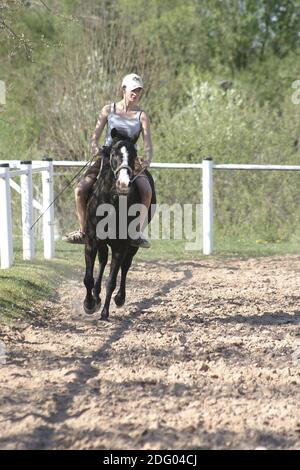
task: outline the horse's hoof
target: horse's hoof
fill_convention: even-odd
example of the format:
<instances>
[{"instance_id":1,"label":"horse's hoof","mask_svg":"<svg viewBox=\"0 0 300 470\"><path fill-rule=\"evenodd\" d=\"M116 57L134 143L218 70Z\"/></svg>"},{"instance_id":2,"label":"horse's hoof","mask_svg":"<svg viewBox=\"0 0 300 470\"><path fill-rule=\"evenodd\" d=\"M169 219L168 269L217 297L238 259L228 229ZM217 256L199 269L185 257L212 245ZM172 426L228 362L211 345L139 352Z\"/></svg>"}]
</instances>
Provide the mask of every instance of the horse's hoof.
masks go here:
<instances>
[{"instance_id":1,"label":"horse's hoof","mask_svg":"<svg viewBox=\"0 0 300 470\"><path fill-rule=\"evenodd\" d=\"M95 311L95 312L98 311L101 305L101 298L99 297L99 293L97 293L96 294L95 289L93 289L92 293L94 301L96 302Z\"/></svg>"},{"instance_id":2,"label":"horse's hoof","mask_svg":"<svg viewBox=\"0 0 300 470\"><path fill-rule=\"evenodd\" d=\"M85 301L83 304L84 312L89 315L93 315L91 314L95 313L97 305L95 301L92 301L94 302L87 304Z\"/></svg>"},{"instance_id":3,"label":"horse's hoof","mask_svg":"<svg viewBox=\"0 0 300 470\"><path fill-rule=\"evenodd\" d=\"M100 298L100 291L98 291L96 292L95 288L93 288L92 293L92 295L95 300L99 298Z\"/></svg>"},{"instance_id":4,"label":"horse's hoof","mask_svg":"<svg viewBox=\"0 0 300 470\"><path fill-rule=\"evenodd\" d=\"M95 301L96 303L95 308L95 312L97 312L100 308L101 304L101 300L100 298L96 298Z\"/></svg>"},{"instance_id":5,"label":"horse's hoof","mask_svg":"<svg viewBox=\"0 0 300 470\"><path fill-rule=\"evenodd\" d=\"M118 293L114 298L114 301L117 307L122 307L124 305L125 301L125 297L121 297Z\"/></svg>"},{"instance_id":6,"label":"horse's hoof","mask_svg":"<svg viewBox=\"0 0 300 470\"><path fill-rule=\"evenodd\" d=\"M103 309L101 313L100 318L102 320L108 320L109 313L108 311Z\"/></svg>"}]
</instances>

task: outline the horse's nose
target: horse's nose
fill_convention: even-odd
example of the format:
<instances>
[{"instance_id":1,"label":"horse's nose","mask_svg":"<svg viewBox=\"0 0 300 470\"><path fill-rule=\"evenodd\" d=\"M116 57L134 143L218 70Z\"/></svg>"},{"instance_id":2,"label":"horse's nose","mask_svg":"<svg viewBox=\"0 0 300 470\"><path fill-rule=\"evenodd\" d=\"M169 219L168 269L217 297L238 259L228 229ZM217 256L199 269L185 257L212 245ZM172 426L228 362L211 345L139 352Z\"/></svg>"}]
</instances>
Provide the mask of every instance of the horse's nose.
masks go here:
<instances>
[{"instance_id":1,"label":"horse's nose","mask_svg":"<svg viewBox=\"0 0 300 470\"><path fill-rule=\"evenodd\" d=\"M116 183L116 185L118 192L126 194L129 192L129 181L123 181L119 179L118 179Z\"/></svg>"}]
</instances>

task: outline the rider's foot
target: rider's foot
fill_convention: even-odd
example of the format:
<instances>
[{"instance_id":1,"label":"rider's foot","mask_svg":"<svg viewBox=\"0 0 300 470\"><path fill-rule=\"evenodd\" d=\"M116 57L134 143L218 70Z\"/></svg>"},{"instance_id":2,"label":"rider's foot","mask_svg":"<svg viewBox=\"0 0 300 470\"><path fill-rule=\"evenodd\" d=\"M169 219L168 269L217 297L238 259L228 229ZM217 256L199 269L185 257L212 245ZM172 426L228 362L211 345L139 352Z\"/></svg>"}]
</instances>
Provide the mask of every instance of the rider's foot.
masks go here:
<instances>
[{"instance_id":1,"label":"rider's foot","mask_svg":"<svg viewBox=\"0 0 300 470\"><path fill-rule=\"evenodd\" d=\"M69 233L65 235L62 239L64 241L74 244L85 244L85 234L80 230L76 230L74 231Z\"/></svg>"},{"instance_id":2,"label":"rider's foot","mask_svg":"<svg viewBox=\"0 0 300 470\"><path fill-rule=\"evenodd\" d=\"M130 243L131 245L132 246L140 248L150 248L151 244L150 243L141 233L140 236L135 240L132 239Z\"/></svg>"}]
</instances>

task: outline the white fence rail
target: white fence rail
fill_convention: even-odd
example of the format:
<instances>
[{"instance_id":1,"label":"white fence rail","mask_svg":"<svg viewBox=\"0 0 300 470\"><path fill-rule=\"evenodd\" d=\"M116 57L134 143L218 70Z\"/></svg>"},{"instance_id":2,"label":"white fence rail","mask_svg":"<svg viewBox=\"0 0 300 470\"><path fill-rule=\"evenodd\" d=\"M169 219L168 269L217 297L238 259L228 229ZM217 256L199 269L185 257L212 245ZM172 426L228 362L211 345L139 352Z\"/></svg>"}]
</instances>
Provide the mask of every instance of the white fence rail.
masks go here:
<instances>
[{"instance_id":1,"label":"white fence rail","mask_svg":"<svg viewBox=\"0 0 300 470\"><path fill-rule=\"evenodd\" d=\"M43 213L43 226L44 256L47 260L55 256L54 238L54 215L53 206L48 208L53 199L53 166L52 159L46 158L45 160L32 163L31 161L0 161L0 245L1 269L5 269L11 267L13 263L13 233L12 220L11 197L11 187L21 193L22 221L23 259L29 261L33 259L35 254L34 241L34 233L32 229L33 219L33 207L35 207ZM42 177L43 205L41 205L33 199L33 193L32 174L40 173ZM20 186L11 179L20 175Z\"/></svg>"},{"instance_id":2,"label":"white fence rail","mask_svg":"<svg viewBox=\"0 0 300 470\"><path fill-rule=\"evenodd\" d=\"M14 160L8 161L0 160L0 245L1 269L9 268L13 262L13 234L11 208L11 187L21 193L22 217L23 249L23 260L32 260L35 253L33 232L32 228L33 220L33 207L37 208L43 215L44 258L49 259L55 257L54 226L54 205L50 203L54 200L53 179L53 167L83 167L87 162L54 161L48 157L41 161L23 161ZM203 255L210 255L213 250L213 170L220 170L296 171L300 171L300 166L280 165L234 164L215 164L211 158L206 158L200 163L152 163L150 168L167 169L193 169L202 170L202 194L203 216L202 223L203 245ZM33 199L32 173L41 173L43 201L42 205ZM21 182L20 186L11 179L21 175Z\"/></svg>"}]
</instances>

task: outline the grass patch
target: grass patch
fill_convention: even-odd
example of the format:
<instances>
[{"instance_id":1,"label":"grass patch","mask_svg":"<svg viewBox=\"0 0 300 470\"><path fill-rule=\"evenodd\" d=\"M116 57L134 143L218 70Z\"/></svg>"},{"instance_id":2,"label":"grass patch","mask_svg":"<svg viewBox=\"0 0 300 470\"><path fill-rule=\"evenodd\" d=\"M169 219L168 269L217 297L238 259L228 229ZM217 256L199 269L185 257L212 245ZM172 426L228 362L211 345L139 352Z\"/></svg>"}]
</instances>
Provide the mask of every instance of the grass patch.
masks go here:
<instances>
[{"instance_id":1,"label":"grass patch","mask_svg":"<svg viewBox=\"0 0 300 470\"><path fill-rule=\"evenodd\" d=\"M80 252L78 248L71 245L63 249L58 244L57 249L56 258L52 260L45 260L43 257L42 244L38 242L37 249L37 255L34 261L28 262L22 260L22 253L21 246L18 240L14 244L14 264L10 269L0 270L0 322L8 325L12 325L19 321L30 321L37 318L41 313L37 311L36 306L37 302L51 297L60 283L66 279L70 279L83 270L83 266L84 260L82 247Z\"/></svg>"},{"instance_id":2,"label":"grass patch","mask_svg":"<svg viewBox=\"0 0 300 470\"><path fill-rule=\"evenodd\" d=\"M246 238L236 238L224 237L217 235L215 242L215 251L214 256L221 257L237 257L241 258L256 257L260 257L280 255L296 254L300 254L300 241L296 238L289 241L285 241L269 242L265 240Z\"/></svg>"},{"instance_id":3,"label":"grass patch","mask_svg":"<svg viewBox=\"0 0 300 470\"><path fill-rule=\"evenodd\" d=\"M296 254L300 253L300 240L295 240L287 242L280 241L273 243L261 240L223 237L217 234L214 241L214 249L213 254L208 257L203 255L202 250L198 250L190 251L186 250L186 242L178 240L156 240L152 241L152 247L148 250L139 250L136 259L140 261L149 260L176 260L174 261L194 260L212 257L214 258L233 257L255 257L279 255Z\"/></svg>"}]
</instances>

